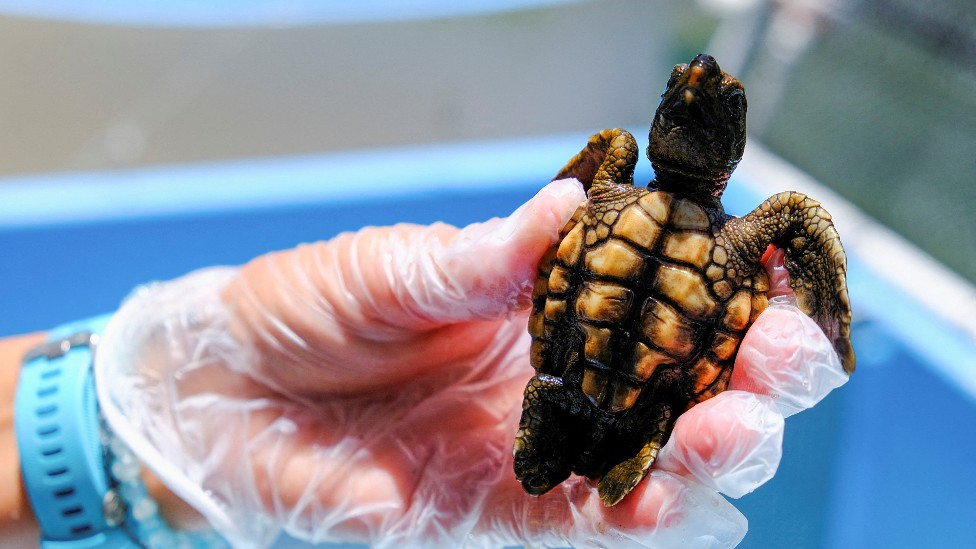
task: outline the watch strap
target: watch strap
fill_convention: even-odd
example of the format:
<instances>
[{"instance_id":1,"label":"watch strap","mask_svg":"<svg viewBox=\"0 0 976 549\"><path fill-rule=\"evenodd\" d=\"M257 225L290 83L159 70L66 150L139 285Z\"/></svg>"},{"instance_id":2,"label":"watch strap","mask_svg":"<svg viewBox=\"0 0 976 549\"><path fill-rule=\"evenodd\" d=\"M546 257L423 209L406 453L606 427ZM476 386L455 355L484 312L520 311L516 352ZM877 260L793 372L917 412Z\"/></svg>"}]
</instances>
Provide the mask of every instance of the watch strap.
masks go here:
<instances>
[{"instance_id":1,"label":"watch strap","mask_svg":"<svg viewBox=\"0 0 976 549\"><path fill-rule=\"evenodd\" d=\"M22 365L15 401L14 421L25 488L42 532L41 546L47 549L102 547L133 547L137 546L119 526L125 518L125 507L110 483L101 433L92 367L95 347L110 314L56 328L50 332L47 342L28 352Z\"/></svg>"}]
</instances>

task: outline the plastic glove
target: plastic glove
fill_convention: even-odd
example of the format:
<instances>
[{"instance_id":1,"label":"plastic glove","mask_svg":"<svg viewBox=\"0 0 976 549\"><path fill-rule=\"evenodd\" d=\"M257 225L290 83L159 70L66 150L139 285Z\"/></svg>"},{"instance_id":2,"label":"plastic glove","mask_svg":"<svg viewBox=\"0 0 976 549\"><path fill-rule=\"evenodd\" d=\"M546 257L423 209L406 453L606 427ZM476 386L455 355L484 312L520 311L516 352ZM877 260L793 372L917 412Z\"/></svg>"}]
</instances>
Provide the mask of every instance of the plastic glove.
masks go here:
<instances>
[{"instance_id":1,"label":"plastic glove","mask_svg":"<svg viewBox=\"0 0 976 549\"><path fill-rule=\"evenodd\" d=\"M99 398L109 425L172 490L192 505L237 547L264 547L282 531L306 540L367 542L377 547L490 547L516 544L633 547L734 546L746 533L746 519L715 490L738 497L773 476L780 458L783 418L776 402L810 406L828 393L832 384L802 380L845 379L825 337L798 311L770 322L764 313L742 344L733 385L754 391L729 390L683 414L652 473L616 507L604 508L591 481L574 476L540 498L525 495L512 472L512 447L525 384L533 373L528 361L527 306L538 261L584 196L576 181L553 182L511 216L458 229L444 225L371 228L256 259L240 269L210 269L136 291L113 318L99 346L96 363ZM808 356L829 357L825 362L806 363ZM801 329L802 337L778 337Z\"/></svg>"}]
</instances>

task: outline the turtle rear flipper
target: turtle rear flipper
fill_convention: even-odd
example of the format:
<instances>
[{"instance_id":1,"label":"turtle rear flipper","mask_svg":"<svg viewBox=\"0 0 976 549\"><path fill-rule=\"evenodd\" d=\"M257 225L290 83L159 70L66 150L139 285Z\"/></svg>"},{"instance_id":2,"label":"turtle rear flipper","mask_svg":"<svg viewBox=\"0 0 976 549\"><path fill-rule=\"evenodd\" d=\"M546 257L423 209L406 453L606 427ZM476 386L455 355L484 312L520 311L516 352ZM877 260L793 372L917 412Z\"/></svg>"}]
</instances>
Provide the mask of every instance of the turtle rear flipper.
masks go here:
<instances>
[{"instance_id":1,"label":"turtle rear flipper","mask_svg":"<svg viewBox=\"0 0 976 549\"><path fill-rule=\"evenodd\" d=\"M846 281L847 259L838 234L827 211L816 201L801 193L788 191L772 196L743 218L731 219L722 229L722 235L739 255L748 261L757 262L770 244L785 250L785 265L790 277L790 285L795 293L798 307L816 321L832 343L846 372L853 373L855 366L855 357L850 341L851 310Z\"/></svg>"},{"instance_id":2,"label":"turtle rear flipper","mask_svg":"<svg viewBox=\"0 0 976 549\"><path fill-rule=\"evenodd\" d=\"M676 416L668 404L655 404L646 412L638 415L639 423L643 430L643 443L634 455L612 466L601 478L598 485L599 494L604 504L608 507L616 505L645 477L656 460L660 450L667 441L673 428Z\"/></svg>"},{"instance_id":3,"label":"turtle rear flipper","mask_svg":"<svg viewBox=\"0 0 976 549\"><path fill-rule=\"evenodd\" d=\"M572 470L571 460L573 449L570 439L573 435L566 422L568 414L565 408L565 393L562 378L540 373L531 379L525 390L522 414L515 440L513 455L516 478L527 493L538 497L569 477Z\"/></svg>"}]
</instances>

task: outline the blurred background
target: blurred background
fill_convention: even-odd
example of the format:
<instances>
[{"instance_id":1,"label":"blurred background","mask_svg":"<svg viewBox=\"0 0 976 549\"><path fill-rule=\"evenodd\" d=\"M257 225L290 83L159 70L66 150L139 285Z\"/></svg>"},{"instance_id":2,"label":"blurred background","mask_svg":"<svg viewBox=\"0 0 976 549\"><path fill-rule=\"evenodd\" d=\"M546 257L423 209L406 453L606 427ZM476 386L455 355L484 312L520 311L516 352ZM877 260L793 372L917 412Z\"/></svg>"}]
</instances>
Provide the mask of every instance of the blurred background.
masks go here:
<instances>
[{"instance_id":1,"label":"blurred background","mask_svg":"<svg viewBox=\"0 0 976 549\"><path fill-rule=\"evenodd\" d=\"M971 281L976 280L976 38L976 9L971 0L815 0L585 1L419 2L410 10L389 1L342 2L260 1L169 2L155 9L138 2L0 2L0 61L4 85L0 103L0 175L111 168L309 153L370 147L529 135L647 124L670 67L706 49L748 87L750 137L810 174Z\"/></svg>"},{"instance_id":2,"label":"blurred background","mask_svg":"<svg viewBox=\"0 0 976 549\"><path fill-rule=\"evenodd\" d=\"M265 251L372 223L445 220L459 224L512 211L598 129L622 125L642 139L672 66L707 51L745 84L749 99L750 146L726 205L740 215L773 191L807 188L833 212L851 253L852 299L856 306L859 372L821 407L790 420L783 466L775 481L736 503L751 521L744 547L963 547L976 516L973 427L976 423L976 214L976 8L971 0L701 0L694 2L545 0L304 2L300 0L174 1L156 6L105 0L31 2L0 0L0 307L8 313L1 333L30 330L114 306L131 286L218 262L238 263Z\"/></svg>"}]
</instances>

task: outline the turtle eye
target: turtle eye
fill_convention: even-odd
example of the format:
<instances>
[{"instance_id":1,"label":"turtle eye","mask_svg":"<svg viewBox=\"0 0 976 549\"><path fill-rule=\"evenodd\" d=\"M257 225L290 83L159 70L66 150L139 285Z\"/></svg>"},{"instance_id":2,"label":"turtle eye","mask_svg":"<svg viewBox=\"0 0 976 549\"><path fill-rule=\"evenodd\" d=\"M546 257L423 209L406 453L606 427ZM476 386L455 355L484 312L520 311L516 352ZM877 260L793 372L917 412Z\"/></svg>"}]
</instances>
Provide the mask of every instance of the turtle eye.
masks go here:
<instances>
[{"instance_id":1,"label":"turtle eye","mask_svg":"<svg viewBox=\"0 0 976 549\"><path fill-rule=\"evenodd\" d=\"M724 95L724 100L726 111L738 115L738 113L745 113L747 108L746 101L746 97L744 91L740 89L734 89Z\"/></svg>"},{"instance_id":2,"label":"turtle eye","mask_svg":"<svg viewBox=\"0 0 976 549\"><path fill-rule=\"evenodd\" d=\"M666 86L666 90L672 88L676 82L680 77L688 68L688 64L678 64L673 67L671 75L668 81Z\"/></svg>"},{"instance_id":3,"label":"turtle eye","mask_svg":"<svg viewBox=\"0 0 976 549\"><path fill-rule=\"evenodd\" d=\"M688 68L688 64L678 64L673 67L671 75L661 95L657 106L660 107L664 97L668 91L672 89L676 82L680 77Z\"/></svg>"},{"instance_id":4,"label":"turtle eye","mask_svg":"<svg viewBox=\"0 0 976 549\"><path fill-rule=\"evenodd\" d=\"M726 134L723 139L729 151L730 156L737 163L743 152L746 136L746 122L747 102L744 90L737 88L728 93L724 94L722 99L723 117L725 118L724 127Z\"/></svg>"},{"instance_id":5,"label":"turtle eye","mask_svg":"<svg viewBox=\"0 0 976 549\"><path fill-rule=\"evenodd\" d=\"M741 130L744 134L744 128L747 109L746 97L744 91L740 89L735 89L728 93L724 94L722 99L724 114L728 124L734 127L742 126Z\"/></svg>"}]
</instances>

